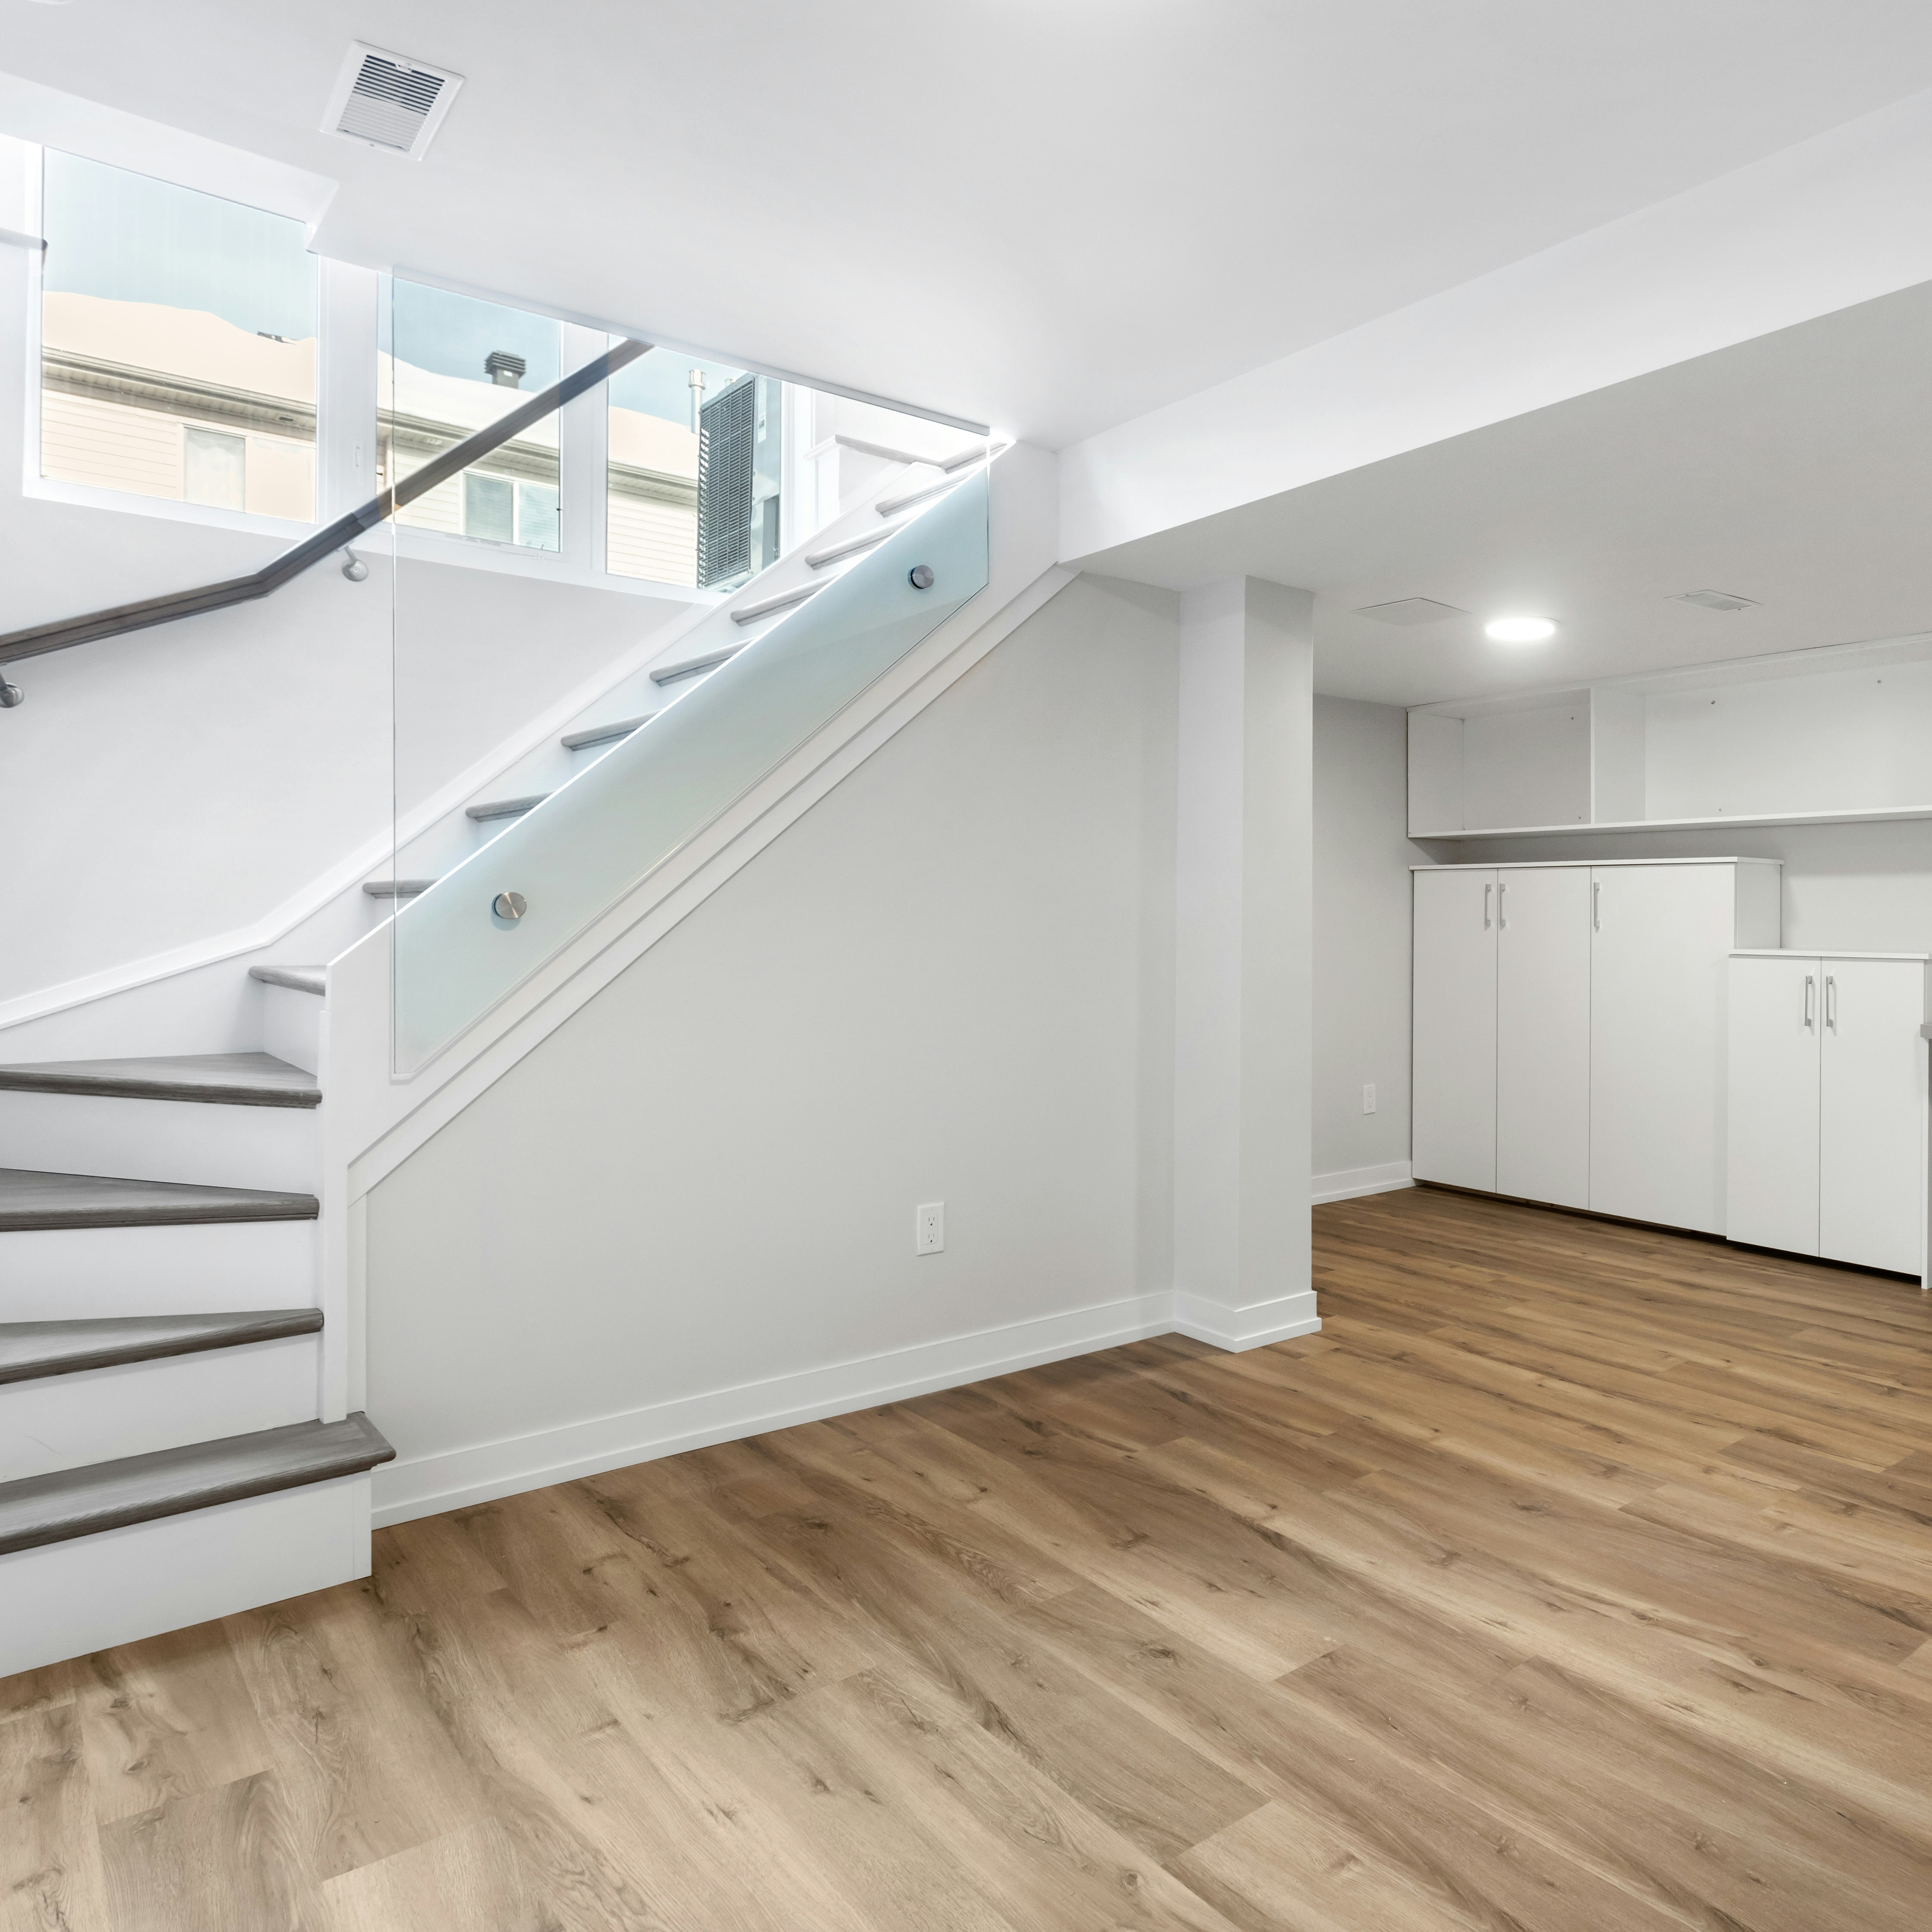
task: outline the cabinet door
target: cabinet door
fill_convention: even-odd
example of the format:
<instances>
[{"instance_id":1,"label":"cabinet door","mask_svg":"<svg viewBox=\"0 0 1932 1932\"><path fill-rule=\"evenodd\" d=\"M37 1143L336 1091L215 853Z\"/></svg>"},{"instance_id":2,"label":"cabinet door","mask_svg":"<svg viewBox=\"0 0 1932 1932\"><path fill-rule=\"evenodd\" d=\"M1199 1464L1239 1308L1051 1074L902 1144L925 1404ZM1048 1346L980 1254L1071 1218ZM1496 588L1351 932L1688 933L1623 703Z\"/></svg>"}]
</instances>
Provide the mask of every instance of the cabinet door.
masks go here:
<instances>
[{"instance_id":1,"label":"cabinet door","mask_svg":"<svg viewBox=\"0 0 1932 1932\"><path fill-rule=\"evenodd\" d=\"M1589 867L1498 869L1497 899L1497 1064L1496 1188L1503 1194L1579 1208L1589 1204L1590 961Z\"/></svg>"},{"instance_id":2,"label":"cabinet door","mask_svg":"<svg viewBox=\"0 0 1932 1932\"><path fill-rule=\"evenodd\" d=\"M1823 959L1825 1003L1822 1029L1820 1252L1828 1258L1917 1275L1922 1268L1922 1192L1925 1172L1918 1030L1924 1018L1924 968L1918 962L1835 960Z\"/></svg>"},{"instance_id":3,"label":"cabinet door","mask_svg":"<svg viewBox=\"0 0 1932 1932\"><path fill-rule=\"evenodd\" d=\"M1495 925L1496 874L1493 871L1444 870L1414 874L1412 1107L1412 1172L1418 1178L1490 1192L1496 1187L1496 932Z\"/></svg>"},{"instance_id":4,"label":"cabinet door","mask_svg":"<svg viewBox=\"0 0 1932 1932\"><path fill-rule=\"evenodd\" d=\"M1816 958L1733 959L1730 962L1726 1233L1732 1240L1804 1254L1820 1252L1820 1041L1822 1006L1822 967Z\"/></svg>"},{"instance_id":5,"label":"cabinet door","mask_svg":"<svg viewBox=\"0 0 1932 1932\"><path fill-rule=\"evenodd\" d=\"M1600 1213L1715 1233L1724 1232L1726 1032L1724 1022L1729 955L1735 942L1734 868L1718 865L1661 865L1592 868L1590 1207Z\"/></svg>"}]
</instances>

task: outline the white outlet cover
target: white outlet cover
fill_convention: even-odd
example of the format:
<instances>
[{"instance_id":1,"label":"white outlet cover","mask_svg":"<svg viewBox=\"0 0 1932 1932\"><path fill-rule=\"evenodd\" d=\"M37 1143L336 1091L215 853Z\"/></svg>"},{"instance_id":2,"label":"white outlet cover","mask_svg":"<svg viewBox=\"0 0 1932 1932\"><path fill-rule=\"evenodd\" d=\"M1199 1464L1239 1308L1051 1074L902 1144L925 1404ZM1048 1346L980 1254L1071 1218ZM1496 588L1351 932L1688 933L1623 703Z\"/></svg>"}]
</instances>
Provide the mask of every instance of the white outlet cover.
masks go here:
<instances>
[{"instance_id":1,"label":"white outlet cover","mask_svg":"<svg viewBox=\"0 0 1932 1932\"><path fill-rule=\"evenodd\" d=\"M922 1256L943 1252L944 1246L944 1203L938 1202L920 1204L916 1210L915 1233L915 1253Z\"/></svg>"}]
</instances>

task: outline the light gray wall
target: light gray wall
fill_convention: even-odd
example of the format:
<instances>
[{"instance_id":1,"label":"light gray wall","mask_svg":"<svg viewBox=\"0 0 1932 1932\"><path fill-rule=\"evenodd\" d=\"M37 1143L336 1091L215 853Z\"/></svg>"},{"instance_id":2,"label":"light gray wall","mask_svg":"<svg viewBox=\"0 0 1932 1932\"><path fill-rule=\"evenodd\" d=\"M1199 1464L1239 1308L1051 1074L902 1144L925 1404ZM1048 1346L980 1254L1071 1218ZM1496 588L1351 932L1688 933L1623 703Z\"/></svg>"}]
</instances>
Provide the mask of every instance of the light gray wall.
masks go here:
<instances>
[{"instance_id":1,"label":"light gray wall","mask_svg":"<svg viewBox=\"0 0 1932 1932\"><path fill-rule=\"evenodd\" d=\"M1176 608L1168 593L1083 578L1059 596L372 1192L368 1207L368 1407L407 1462L1170 1288ZM915 1204L946 1202L946 1253L914 1257Z\"/></svg>"},{"instance_id":2,"label":"light gray wall","mask_svg":"<svg viewBox=\"0 0 1932 1932\"><path fill-rule=\"evenodd\" d=\"M1406 838L1406 712L1401 707L1317 696L1314 730L1315 835L1313 1166L1318 1177L1408 1160L1410 1148L1411 864L1430 862L1428 853ZM1372 1082L1377 1088L1377 1112L1362 1113L1362 1087Z\"/></svg>"}]
</instances>

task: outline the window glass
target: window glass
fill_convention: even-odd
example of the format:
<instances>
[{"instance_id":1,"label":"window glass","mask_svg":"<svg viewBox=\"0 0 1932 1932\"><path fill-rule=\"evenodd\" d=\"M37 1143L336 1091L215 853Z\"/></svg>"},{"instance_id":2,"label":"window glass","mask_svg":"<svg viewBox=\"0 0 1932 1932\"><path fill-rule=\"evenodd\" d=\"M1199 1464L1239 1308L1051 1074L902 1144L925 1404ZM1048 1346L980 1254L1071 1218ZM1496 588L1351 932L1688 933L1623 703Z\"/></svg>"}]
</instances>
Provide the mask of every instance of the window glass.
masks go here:
<instances>
[{"instance_id":1,"label":"window glass","mask_svg":"<svg viewBox=\"0 0 1932 1932\"><path fill-rule=\"evenodd\" d=\"M384 278L379 386L379 458L382 488L405 479L436 455L560 380L562 328L557 322L507 307L394 278ZM558 418L553 412L458 476L449 478L398 512L399 523L494 542L553 551L559 548Z\"/></svg>"},{"instance_id":2,"label":"window glass","mask_svg":"<svg viewBox=\"0 0 1932 1932\"><path fill-rule=\"evenodd\" d=\"M764 394L766 447L771 450L770 512L760 496L755 515L776 526L780 385L720 364L668 350L654 349L617 373L609 384L609 442L607 487L607 568L614 574L686 585L700 582L700 432L708 423L718 445L721 401L747 380ZM740 510L751 517L750 497L740 489L727 508L735 526ZM725 400L722 408L734 422L743 412L736 400ZM739 574L735 564L731 572L712 572L705 581L728 581ZM713 490L713 524L724 499ZM755 484L756 478L734 473L730 481ZM713 542L710 562L716 566L722 546Z\"/></svg>"},{"instance_id":3,"label":"window glass","mask_svg":"<svg viewBox=\"0 0 1932 1932\"><path fill-rule=\"evenodd\" d=\"M300 222L50 148L44 154L41 473L55 479L308 521L314 519L318 274Z\"/></svg>"}]
</instances>

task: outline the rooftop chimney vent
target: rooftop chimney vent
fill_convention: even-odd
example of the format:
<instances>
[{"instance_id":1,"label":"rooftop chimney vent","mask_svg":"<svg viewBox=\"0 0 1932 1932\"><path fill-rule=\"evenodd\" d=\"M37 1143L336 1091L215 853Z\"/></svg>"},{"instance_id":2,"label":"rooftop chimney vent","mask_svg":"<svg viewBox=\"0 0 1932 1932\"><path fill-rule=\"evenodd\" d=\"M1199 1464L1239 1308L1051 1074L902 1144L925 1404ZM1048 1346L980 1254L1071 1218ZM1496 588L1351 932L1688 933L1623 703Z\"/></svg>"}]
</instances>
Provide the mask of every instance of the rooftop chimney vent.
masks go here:
<instances>
[{"instance_id":1,"label":"rooftop chimney vent","mask_svg":"<svg viewBox=\"0 0 1932 1932\"><path fill-rule=\"evenodd\" d=\"M359 42L352 44L332 94L322 123L322 130L416 159L422 158L462 83L462 76Z\"/></svg>"},{"instance_id":2,"label":"rooftop chimney vent","mask_svg":"<svg viewBox=\"0 0 1932 1932\"><path fill-rule=\"evenodd\" d=\"M492 351L484 358L484 369L494 382L499 386L518 388L526 370L526 362L524 358L507 352Z\"/></svg>"}]
</instances>

